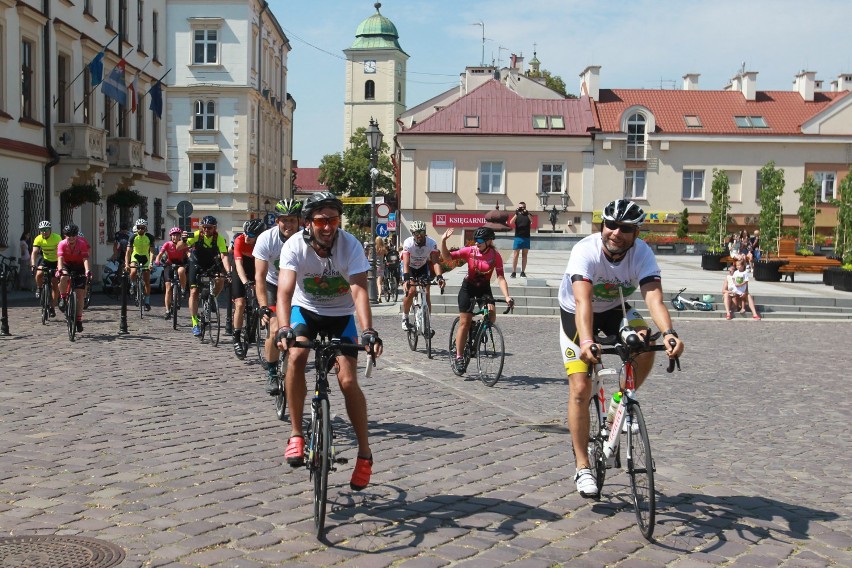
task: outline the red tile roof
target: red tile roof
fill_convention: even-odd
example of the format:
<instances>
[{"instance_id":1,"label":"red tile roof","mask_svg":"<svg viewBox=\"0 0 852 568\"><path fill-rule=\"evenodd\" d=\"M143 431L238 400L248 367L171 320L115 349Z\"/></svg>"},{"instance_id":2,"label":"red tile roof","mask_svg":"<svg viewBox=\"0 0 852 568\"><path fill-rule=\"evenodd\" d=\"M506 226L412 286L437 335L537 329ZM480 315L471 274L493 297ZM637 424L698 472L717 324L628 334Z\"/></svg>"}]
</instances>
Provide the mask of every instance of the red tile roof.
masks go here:
<instances>
[{"instance_id":1,"label":"red tile roof","mask_svg":"<svg viewBox=\"0 0 852 568\"><path fill-rule=\"evenodd\" d=\"M754 101L747 101L741 92L731 91L700 91L621 89L601 89L599 99L595 104L602 132L621 132L620 122L623 112L632 106L641 105L650 110L654 115L657 133L684 134L792 135L801 133L801 125L814 116L849 94L848 92L815 92L813 102L805 102L797 91L758 91ZM763 116L768 128L741 128L736 125L733 116ZM684 115L698 115L702 127L687 127Z\"/></svg>"},{"instance_id":2,"label":"red tile roof","mask_svg":"<svg viewBox=\"0 0 852 568\"><path fill-rule=\"evenodd\" d=\"M590 99L583 97L579 99L531 99L523 98L496 79L492 79L420 122L401 132L400 135L411 134L494 135L564 136L589 136L589 132L595 125ZM532 119L533 115L562 116L564 121L564 129L533 128ZM479 116L479 128L465 127L465 116Z\"/></svg>"},{"instance_id":3,"label":"red tile roof","mask_svg":"<svg viewBox=\"0 0 852 568\"><path fill-rule=\"evenodd\" d=\"M328 190L328 187L318 181L320 171L319 168L311 168L295 167L296 177L294 191L303 192L301 193L324 191Z\"/></svg>"}]
</instances>

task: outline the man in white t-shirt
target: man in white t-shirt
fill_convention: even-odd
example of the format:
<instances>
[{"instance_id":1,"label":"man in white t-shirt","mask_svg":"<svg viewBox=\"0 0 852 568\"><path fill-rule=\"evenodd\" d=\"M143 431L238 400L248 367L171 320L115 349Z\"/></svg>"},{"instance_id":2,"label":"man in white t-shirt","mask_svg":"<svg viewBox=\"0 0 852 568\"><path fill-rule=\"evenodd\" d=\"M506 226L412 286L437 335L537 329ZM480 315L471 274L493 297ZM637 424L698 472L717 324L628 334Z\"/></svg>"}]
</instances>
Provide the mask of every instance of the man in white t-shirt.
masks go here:
<instances>
[{"instance_id":1,"label":"man in white t-shirt","mask_svg":"<svg viewBox=\"0 0 852 568\"><path fill-rule=\"evenodd\" d=\"M292 199L282 199L275 205L276 225L265 231L258 237L253 250L255 261L255 273L257 300L263 315L262 324L269 323L269 334L265 343L265 353L267 376L266 392L273 396L278 394L277 368L276 363L280 354L274 340L278 327L278 320L273 316L277 300L278 268L281 249L288 238L299 230L301 217L302 202Z\"/></svg>"},{"instance_id":2,"label":"man in white t-shirt","mask_svg":"<svg viewBox=\"0 0 852 568\"><path fill-rule=\"evenodd\" d=\"M577 467L575 478L578 492L584 497L597 498L600 490L589 466L588 445L590 425L589 408L592 384L588 373L590 366L601 361L593 352L598 331L608 336L617 335L623 315L619 291L626 297L639 288L653 320L662 332L668 356L673 359L683 351L683 344L672 327L671 319L663 300L660 271L650 247L638 238L639 229L645 218L645 212L632 201L619 199L608 204L602 214L601 233L587 236L573 247L559 291L561 321L560 344L570 389L568 419ZM638 388L651 371L655 353L647 352L637 356L635 380ZM626 304L628 322L643 338L649 331L647 324L635 309Z\"/></svg>"},{"instance_id":3,"label":"man in white t-shirt","mask_svg":"<svg viewBox=\"0 0 852 568\"><path fill-rule=\"evenodd\" d=\"M414 221L408 226L413 235L404 240L402 254L403 290L404 294L402 304L403 309L402 318L402 330L407 331L411 324L407 320L417 288L409 285L409 281L422 279L428 281L434 273L442 291L445 285L439 261L441 257L436 241L426 235L426 227L424 221ZM426 292L427 302L431 311L430 286L426 286Z\"/></svg>"},{"instance_id":4,"label":"man in white t-shirt","mask_svg":"<svg viewBox=\"0 0 852 568\"><path fill-rule=\"evenodd\" d=\"M357 313L358 320L363 327L361 341L377 357L382 353L382 342L372 326L372 316L367 288L367 275L370 265L357 238L339 228L343 207L342 202L330 192L319 192L307 198L303 206L307 226L284 244L280 255L277 309L279 328L276 337L279 348L284 349L291 345L293 340L312 341L323 331L341 339L343 344L357 344L358 338L353 313ZM355 491L363 490L369 483L373 461L368 439L368 422L366 401L357 380L357 350L344 349L344 353L337 358L338 370L337 379L345 400L345 404L358 444L358 455L350 486ZM285 385L290 414L291 433L285 454L286 461L293 467L303 465L305 444L302 421L306 394L305 367L311 350L302 348L290 347Z\"/></svg>"}]
</instances>

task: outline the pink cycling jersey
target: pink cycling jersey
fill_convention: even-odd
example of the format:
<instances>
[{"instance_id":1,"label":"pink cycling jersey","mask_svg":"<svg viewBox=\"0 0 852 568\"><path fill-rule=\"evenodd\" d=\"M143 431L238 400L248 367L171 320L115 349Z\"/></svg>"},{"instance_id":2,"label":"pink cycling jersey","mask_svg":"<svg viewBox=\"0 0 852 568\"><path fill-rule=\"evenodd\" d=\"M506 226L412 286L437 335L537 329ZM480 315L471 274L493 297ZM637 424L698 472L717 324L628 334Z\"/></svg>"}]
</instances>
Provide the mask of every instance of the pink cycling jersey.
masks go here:
<instances>
[{"instance_id":1,"label":"pink cycling jersey","mask_svg":"<svg viewBox=\"0 0 852 568\"><path fill-rule=\"evenodd\" d=\"M160 250L160 253L167 252L168 261L172 264L183 264L184 262L185 255L188 249L185 247L179 250L174 242L168 241L163 244Z\"/></svg>"},{"instance_id":2,"label":"pink cycling jersey","mask_svg":"<svg viewBox=\"0 0 852 568\"><path fill-rule=\"evenodd\" d=\"M83 265L84 259L89 259L89 245L86 240L78 237L73 246L66 238L59 243L57 250L57 256L62 258L65 266L72 265Z\"/></svg>"},{"instance_id":3,"label":"pink cycling jersey","mask_svg":"<svg viewBox=\"0 0 852 568\"><path fill-rule=\"evenodd\" d=\"M493 272L496 270L498 276L504 276L504 265L502 257L498 251L490 246L484 253L480 253L476 244L450 253L453 259L462 259L467 261L468 271L467 280L473 283L486 283L490 281Z\"/></svg>"}]
</instances>

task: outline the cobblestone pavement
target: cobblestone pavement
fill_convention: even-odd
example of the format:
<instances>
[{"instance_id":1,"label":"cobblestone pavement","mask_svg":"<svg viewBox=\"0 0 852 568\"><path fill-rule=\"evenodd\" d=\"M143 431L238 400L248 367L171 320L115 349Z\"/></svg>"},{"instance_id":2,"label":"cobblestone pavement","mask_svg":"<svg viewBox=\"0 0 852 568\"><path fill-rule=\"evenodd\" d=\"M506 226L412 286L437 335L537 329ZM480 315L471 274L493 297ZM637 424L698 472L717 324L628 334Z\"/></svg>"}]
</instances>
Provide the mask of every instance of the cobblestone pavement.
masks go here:
<instances>
[{"instance_id":1,"label":"cobblestone pavement","mask_svg":"<svg viewBox=\"0 0 852 568\"><path fill-rule=\"evenodd\" d=\"M851 566L850 438L839 430L851 413L845 382L850 360L848 323L679 321L687 349L682 372L666 376L661 360L640 395L649 426L657 471L658 517L654 544L645 541L636 528L625 473L610 471L601 502L579 498L571 481L573 460L564 423L567 389L559 357L555 318L500 317L508 350L504 377L493 388L450 373L446 350L450 317L436 316L435 358L409 351L396 316L376 318L388 351L371 379L361 379L370 407L371 440L376 461L372 483L363 493L349 490L352 461L331 474L326 542L312 538L312 489L306 471L282 464L288 428L277 420L256 362L235 360L228 340L216 348L198 343L185 325L178 333L159 317L128 314L129 335L118 336L117 306L94 306L76 343L70 343L60 322L40 325L34 303L10 308L11 337L0 337L0 530L6 535L43 534L79 535L109 541L127 550L122 567L391 566L429 567L448 566ZM340 394L333 390L338 453L352 460L356 452Z\"/></svg>"}]
</instances>

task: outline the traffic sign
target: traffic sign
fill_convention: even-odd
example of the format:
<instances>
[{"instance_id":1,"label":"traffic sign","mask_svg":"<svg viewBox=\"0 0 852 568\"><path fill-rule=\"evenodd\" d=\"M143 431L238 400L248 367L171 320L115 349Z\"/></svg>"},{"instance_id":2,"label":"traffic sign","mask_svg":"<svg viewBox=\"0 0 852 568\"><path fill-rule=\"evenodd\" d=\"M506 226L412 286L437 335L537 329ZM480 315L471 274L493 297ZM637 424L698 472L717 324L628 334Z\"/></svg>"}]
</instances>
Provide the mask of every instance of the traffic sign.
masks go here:
<instances>
[{"instance_id":1,"label":"traffic sign","mask_svg":"<svg viewBox=\"0 0 852 568\"><path fill-rule=\"evenodd\" d=\"M191 202L184 200L179 202L176 206L176 210L179 216L184 217L188 217L192 214L193 210L193 206Z\"/></svg>"},{"instance_id":2,"label":"traffic sign","mask_svg":"<svg viewBox=\"0 0 852 568\"><path fill-rule=\"evenodd\" d=\"M388 215L388 219L394 221L396 218L396 214L394 213L389 213Z\"/></svg>"},{"instance_id":3,"label":"traffic sign","mask_svg":"<svg viewBox=\"0 0 852 568\"><path fill-rule=\"evenodd\" d=\"M387 224L382 223L376 225L376 235L383 238L388 236L388 228Z\"/></svg>"},{"instance_id":4,"label":"traffic sign","mask_svg":"<svg viewBox=\"0 0 852 568\"><path fill-rule=\"evenodd\" d=\"M377 204L376 209L376 215L379 217L387 217L390 213L390 206L384 203L380 203L382 204Z\"/></svg>"},{"instance_id":5,"label":"traffic sign","mask_svg":"<svg viewBox=\"0 0 852 568\"><path fill-rule=\"evenodd\" d=\"M275 214L270 212L266 214L264 218L265 224L269 227L273 226L275 223L276 218Z\"/></svg>"},{"instance_id":6,"label":"traffic sign","mask_svg":"<svg viewBox=\"0 0 852 568\"><path fill-rule=\"evenodd\" d=\"M387 223L388 230L391 231L396 231L396 221L392 219L389 219Z\"/></svg>"}]
</instances>

